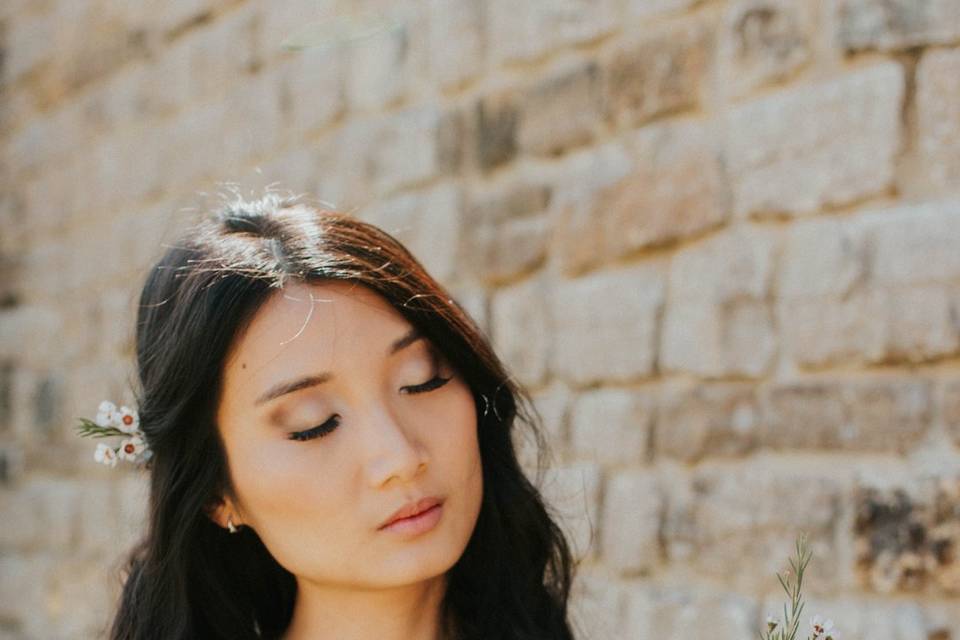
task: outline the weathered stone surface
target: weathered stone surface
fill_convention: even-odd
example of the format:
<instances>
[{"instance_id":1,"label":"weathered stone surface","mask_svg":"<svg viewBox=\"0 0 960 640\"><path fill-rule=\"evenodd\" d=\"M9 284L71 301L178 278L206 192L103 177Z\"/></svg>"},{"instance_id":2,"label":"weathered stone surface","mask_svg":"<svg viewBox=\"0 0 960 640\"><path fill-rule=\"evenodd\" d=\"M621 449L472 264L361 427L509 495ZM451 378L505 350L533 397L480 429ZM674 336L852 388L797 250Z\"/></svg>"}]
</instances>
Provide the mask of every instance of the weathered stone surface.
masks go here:
<instances>
[{"instance_id":1,"label":"weathered stone surface","mask_svg":"<svg viewBox=\"0 0 960 640\"><path fill-rule=\"evenodd\" d=\"M601 192L593 216L604 227L603 248L598 254L612 259L635 250L662 245L711 230L725 222L729 215L729 192L725 183L716 136L710 127L701 122L649 126L641 129L630 140L637 166L635 172Z\"/></svg>"},{"instance_id":2,"label":"weathered stone surface","mask_svg":"<svg viewBox=\"0 0 960 640\"><path fill-rule=\"evenodd\" d=\"M485 50L483 27L484 5L480 0L430 0L428 13L430 43L429 72L444 88L457 88L474 77L482 70Z\"/></svg>"},{"instance_id":3,"label":"weathered stone surface","mask_svg":"<svg viewBox=\"0 0 960 640\"><path fill-rule=\"evenodd\" d=\"M829 450L876 451L903 453L919 442L930 428L932 404L932 387L928 381L897 378L887 379L880 378L853 381L829 380L777 384L764 389L761 394L763 403L762 440L765 447L798 449L817 448Z\"/></svg>"},{"instance_id":4,"label":"weathered stone surface","mask_svg":"<svg viewBox=\"0 0 960 640\"><path fill-rule=\"evenodd\" d=\"M841 219L828 218L799 221L790 227L786 233L778 276L777 295L785 300L823 296L845 296L868 276L868 257L865 237L856 226Z\"/></svg>"},{"instance_id":5,"label":"weathered stone surface","mask_svg":"<svg viewBox=\"0 0 960 640\"><path fill-rule=\"evenodd\" d=\"M900 113L905 88L902 68L896 63L885 62L856 70L814 86L797 86L737 107L728 116L726 122L727 137L725 159L732 181L735 214L742 216L761 214L810 214L826 206L840 206L883 191L892 184L901 137ZM828 118L821 117L825 113L834 114Z\"/></svg>"},{"instance_id":6,"label":"weathered stone surface","mask_svg":"<svg viewBox=\"0 0 960 640\"><path fill-rule=\"evenodd\" d=\"M583 384L599 380L616 381L648 376L653 373L656 360L658 320L664 300L665 269L661 262L651 262L636 266L598 273L573 280L562 280L554 284L551 296L553 370L558 376L575 384Z\"/></svg>"},{"instance_id":7,"label":"weathered stone surface","mask_svg":"<svg viewBox=\"0 0 960 640\"><path fill-rule=\"evenodd\" d=\"M760 613L754 599L702 586L690 587L651 585L636 581L624 587L626 594L626 638L700 639L715 638L744 638L756 635Z\"/></svg>"},{"instance_id":8,"label":"weathered stone surface","mask_svg":"<svg viewBox=\"0 0 960 640\"><path fill-rule=\"evenodd\" d=\"M531 400L541 420L542 431L544 436L543 465L547 467L569 458L569 415L572 393L565 384L554 382L531 393ZM531 436L527 436L524 429L525 437L520 444L524 450L524 465L531 470L538 461L533 458L537 452L533 450L536 443Z\"/></svg>"},{"instance_id":9,"label":"weathered stone surface","mask_svg":"<svg viewBox=\"0 0 960 640\"><path fill-rule=\"evenodd\" d=\"M460 233L462 196L457 186L446 184L440 184L434 187L417 192L408 192L386 200L378 201L358 211L357 216L379 226L402 242L424 266L431 276L444 285L452 279L457 268L457 239Z\"/></svg>"},{"instance_id":10,"label":"weathered stone surface","mask_svg":"<svg viewBox=\"0 0 960 640\"><path fill-rule=\"evenodd\" d=\"M654 117L667 113L693 108L699 103L701 90L707 74L713 35L708 25L700 22L688 21L651 33L647 30L642 31L642 36L616 49L605 62L605 67L610 116L615 126L626 128L634 127Z\"/></svg>"},{"instance_id":11,"label":"weathered stone surface","mask_svg":"<svg viewBox=\"0 0 960 640\"><path fill-rule=\"evenodd\" d=\"M517 151L517 132L518 110L516 96L512 91L505 90L498 93L484 96L475 103L475 161L482 170L490 170L513 159Z\"/></svg>"},{"instance_id":12,"label":"weathered stone surface","mask_svg":"<svg viewBox=\"0 0 960 640\"><path fill-rule=\"evenodd\" d=\"M590 141L597 133L601 124L603 103L600 88L600 69L594 61L577 61L560 66L523 92L521 99L518 139L519 146L523 151L535 154L556 155L571 147L582 145Z\"/></svg>"},{"instance_id":13,"label":"weathered stone surface","mask_svg":"<svg viewBox=\"0 0 960 640\"><path fill-rule=\"evenodd\" d=\"M855 289L849 296L826 296L800 300L782 301L777 304L777 317L782 337L784 352L791 361L802 367L819 367L843 362L847 364L862 363L875 363L882 360L886 351L886 319L887 301L885 293L874 288Z\"/></svg>"},{"instance_id":14,"label":"weathered stone surface","mask_svg":"<svg viewBox=\"0 0 960 640\"><path fill-rule=\"evenodd\" d=\"M839 0L837 4L837 38L841 46L849 50L878 49L884 50L904 48L928 44L942 44L960 40L960 3L955 0Z\"/></svg>"},{"instance_id":15,"label":"weathered stone surface","mask_svg":"<svg viewBox=\"0 0 960 640\"><path fill-rule=\"evenodd\" d=\"M761 457L749 460L734 468L727 465L703 468L694 473L688 494L678 481L668 485L668 506L665 534L670 554L675 547L687 555L688 565L741 591L770 588L774 574L793 553L797 532L802 530L810 534L812 550L819 562L816 575L812 576L810 586L836 584L841 567L837 565L839 551L833 542L834 528L840 514L841 502L849 483L830 461L771 459Z\"/></svg>"},{"instance_id":16,"label":"weathered stone surface","mask_svg":"<svg viewBox=\"0 0 960 640\"><path fill-rule=\"evenodd\" d=\"M960 447L960 380L956 379L948 379L943 382L943 387L940 393L940 411L944 425L956 444Z\"/></svg>"},{"instance_id":17,"label":"weathered stone surface","mask_svg":"<svg viewBox=\"0 0 960 640\"><path fill-rule=\"evenodd\" d=\"M653 472L634 470L614 473L607 479L603 500L600 548L603 561L623 575L648 574L660 564L662 557L659 536L664 500L658 479Z\"/></svg>"},{"instance_id":18,"label":"weathered stone surface","mask_svg":"<svg viewBox=\"0 0 960 640\"><path fill-rule=\"evenodd\" d=\"M703 2L703 0L626 0L626 13L628 17L647 18L695 7Z\"/></svg>"},{"instance_id":19,"label":"weathered stone surface","mask_svg":"<svg viewBox=\"0 0 960 640\"><path fill-rule=\"evenodd\" d=\"M708 300L718 302L725 302L741 298L762 299L770 291L775 263L774 259L779 242L776 233L770 229L758 226L744 225L725 230L702 241L686 246L674 254L671 262L669 283L671 300L684 301Z\"/></svg>"},{"instance_id":20,"label":"weathered stone surface","mask_svg":"<svg viewBox=\"0 0 960 640\"><path fill-rule=\"evenodd\" d=\"M536 385L543 381L547 373L550 350L551 321L544 293L544 284L540 279L532 278L498 291L491 300L492 340L496 351L524 384Z\"/></svg>"},{"instance_id":21,"label":"weathered stone surface","mask_svg":"<svg viewBox=\"0 0 960 640\"><path fill-rule=\"evenodd\" d=\"M844 639L856 640L950 640L958 618L952 614L950 601L938 612L937 605L932 602L928 604L905 602L898 595L885 598L874 595L862 598L839 595L823 596L813 595L805 598L804 614L817 612L824 618L832 619ZM780 611L779 616L782 620L783 594L782 590L777 596L764 598L763 611ZM819 568L812 563L809 570L815 571Z\"/></svg>"},{"instance_id":22,"label":"weathered stone surface","mask_svg":"<svg viewBox=\"0 0 960 640\"><path fill-rule=\"evenodd\" d=\"M957 322L960 300L952 299L951 289L940 285L921 285L913 287L898 289L889 292L885 319L887 323L886 358L893 361L920 362L951 356L960 349L960 327Z\"/></svg>"},{"instance_id":23,"label":"weathered stone surface","mask_svg":"<svg viewBox=\"0 0 960 640\"><path fill-rule=\"evenodd\" d=\"M343 85L344 69L345 65L342 56L337 55L337 50L306 51L280 62L267 73L274 73L277 77L280 111L283 127L286 132L285 140L298 141L327 126L343 113L346 107Z\"/></svg>"},{"instance_id":24,"label":"weathered stone surface","mask_svg":"<svg viewBox=\"0 0 960 640\"><path fill-rule=\"evenodd\" d=\"M391 116L374 126L367 159L368 177L374 188L382 194L403 187L409 187L426 181L438 174L440 168L439 136L441 116L438 110L431 106L410 108Z\"/></svg>"},{"instance_id":25,"label":"weathered stone surface","mask_svg":"<svg viewBox=\"0 0 960 640\"><path fill-rule=\"evenodd\" d=\"M720 89L727 95L741 96L756 88L786 79L807 64L813 56L813 36L815 32L814 4L798 3L787 0L740 0L730 6L724 14L718 50L719 62L724 80Z\"/></svg>"},{"instance_id":26,"label":"weathered stone surface","mask_svg":"<svg viewBox=\"0 0 960 640\"><path fill-rule=\"evenodd\" d=\"M598 148L571 153L555 168L551 181L553 188L552 204L554 231L552 238L552 251L560 271L567 275L575 275L602 262L607 255L607 229L596 216L596 200L601 192L615 184L629 174L635 163L622 143L616 142L603 145Z\"/></svg>"},{"instance_id":27,"label":"weathered stone surface","mask_svg":"<svg viewBox=\"0 0 960 640\"><path fill-rule=\"evenodd\" d=\"M646 462L651 431L656 413L655 397L652 392L644 390L603 389L583 393L576 398L570 410L570 444L572 454L588 460L595 460L603 464L614 464L637 465Z\"/></svg>"},{"instance_id":28,"label":"weathered stone surface","mask_svg":"<svg viewBox=\"0 0 960 640\"><path fill-rule=\"evenodd\" d=\"M597 568L585 565L578 570L571 591L571 624L576 638L586 640L627 640L622 627L623 622L621 614L623 608L624 592L622 585L616 578Z\"/></svg>"},{"instance_id":29,"label":"weathered stone surface","mask_svg":"<svg viewBox=\"0 0 960 640\"><path fill-rule=\"evenodd\" d=\"M471 203L466 209L459 246L462 265L460 271L465 277L493 282L505 280L536 266L544 259L549 238L549 222L545 212L550 196L550 188L544 184L511 183L471 196Z\"/></svg>"},{"instance_id":30,"label":"weathered stone surface","mask_svg":"<svg viewBox=\"0 0 960 640\"><path fill-rule=\"evenodd\" d=\"M777 339L773 329L772 312L764 299L771 286L777 237L768 229L744 227L722 233L688 247L675 254L671 263L668 301L663 322L661 367L667 371L691 372L710 377L728 375L759 376L771 367L777 348Z\"/></svg>"},{"instance_id":31,"label":"weathered stone surface","mask_svg":"<svg viewBox=\"0 0 960 640\"><path fill-rule=\"evenodd\" d=\"M370 111L382 109L402 98L410 81L409 54L410 26L406 23L409 16L397 14L385 17L392 21L391 26L365 37L353 46L347 48L348 70L345 80L347 101L353 110Z\"/></svg>"},{"instance_id":32,"label":"weathered stone surface","mask_svg":"<svg viewBox=\"0 0 960 640\"><path fill-rule=\"evenodd\" d=\"M917 67L917 94L916 99L918 138L917 145L923 166L922 175L930 189L945 192L960 192L960 146L956 142L960 137L960 49L934 50L925 54Z\"/></svg>"},{"instance_id":33,"label":"weathered stone surface","mask_svg":"<svg viewBox=\"0 0 960 640\"><path fill-rule=\"evenodd\" d=\"M960 565L955 551L960 541L960 475L953 477L930 478L917 482L916 486L890 489L873 487L868 484L858 485L853 497L855 507L854 530L857 568L864 583L880 592L905 591L942 592L953 594L960 592Z\"/></svg>"},{"instance_id":34,"label":"weathered stone surface","mask_svg":"<svg viewBox=\"0 0 960 640\"><path fill-rule=\"evenodd\" d=\"M545 499L558 515L560 525L568 535L573 555L580 560L588 560L596 558L597 553L599 528L600 496L602 478L599 465L592 463L569 463L548 468L544 477L543 484L540 488Z\"/></svg>"},{"instance_id":35,"label":"weathered stone surface","mask_svg":"<svg viewBox=\"0 0 960 640\"><path fill-rule=\"evenodd\" d=\"M491 0L485 4L486 16L485 32L487 40L489 60L494 64L511 63L529 61L542 57L558 48L594 40L617 28L619 19L618 4L615 0L572 0L558 3L552 0L533 0L519 4L508 0Z\"/></svg>"},{"instance_id":36,"label":"weathered stone surface","mask_svg":"<svg viewBox=\"0 0 960 640\"><path fill-rule=\"evenodd\" d=\"M911 285L930 282L943 282L960 278L960 255L956 250L960 237L960 200L944 200L918 205L904 206L876 212L864 218L863 226L870 248L871 276L874 281L883 285Z\"/></svg>"},{"instance_id":37,"label":"weathered stone surface","mask_svg":"<svg viewBox=\"0 0 960 640\"><path fill-rule=\"evenodd\" d=\"M695 386L685 385L667 386L662 392L654 439L657 457L668 456L690 463L696 462L706 456L733 456L745 454L754 448L759 440L760 423L762 418L753 386L748 384L703 384Z\"/></svg>"}]
</instances>

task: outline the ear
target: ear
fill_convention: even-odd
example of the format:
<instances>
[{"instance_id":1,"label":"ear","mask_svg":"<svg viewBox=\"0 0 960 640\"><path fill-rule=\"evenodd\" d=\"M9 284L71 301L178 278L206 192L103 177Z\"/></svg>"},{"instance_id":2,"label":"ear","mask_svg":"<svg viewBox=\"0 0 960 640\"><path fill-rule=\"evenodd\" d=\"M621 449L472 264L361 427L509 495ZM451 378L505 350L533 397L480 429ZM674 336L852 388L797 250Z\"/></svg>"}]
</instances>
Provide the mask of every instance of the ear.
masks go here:
<instances>
[{"instance_id":1,"label":"ear","mask_svg":"<svg viewBox=\"0 0 960 640\"><path fill-rule=\"evenodd\" d=\"M225 529L228 529L228 517L234 526L239 526L241 522L234 504L230 498L223 498L205 508L206 513L209 518L218 525Z\"/></svg>"}]
</instances>

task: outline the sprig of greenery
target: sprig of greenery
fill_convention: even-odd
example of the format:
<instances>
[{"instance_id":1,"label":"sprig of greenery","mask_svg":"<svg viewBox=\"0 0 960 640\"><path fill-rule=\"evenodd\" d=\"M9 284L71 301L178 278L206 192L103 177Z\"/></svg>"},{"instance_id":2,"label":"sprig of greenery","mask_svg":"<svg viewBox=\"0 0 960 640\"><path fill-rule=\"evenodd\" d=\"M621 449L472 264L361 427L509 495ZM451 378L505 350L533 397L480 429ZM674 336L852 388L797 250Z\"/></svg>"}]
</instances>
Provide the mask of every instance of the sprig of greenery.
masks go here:
<instances>
[{"instance_id":1,"label":"sprig of greenery","mask_svg":"<svg viewBox=\"0 0 960 640\"><path fill-rule=\"evenodd\" d=\"M116 436L120 436L129 437L131 434L114 427L108 427L102 426L91 420L86 418L79 418L80 424L76 426L77 432L82 436L89 436L97 438Z\"/></svg>"},{"instance_id":2,"label":"sprig of greenery","mask_svg":"<svg viewBox=\"0 0 960 640\"><path fill-rule=\"evenodd\" d=\"M790 612L784 604L784 618L782 623L768 620L766 633L760 632L761 640L796 640L796 636L799 630L800 616L804 606L801 592L804 574L806 568L812 556L808 546L806 533L801 533L796 542L796 560L790 559L792 574L789 570L785 578L778 573L777 577L790 599ZM815 638L815 636L809 636L808 640ZM797 577L794 583L793 576Z\"/></svg>"}]
</instances>

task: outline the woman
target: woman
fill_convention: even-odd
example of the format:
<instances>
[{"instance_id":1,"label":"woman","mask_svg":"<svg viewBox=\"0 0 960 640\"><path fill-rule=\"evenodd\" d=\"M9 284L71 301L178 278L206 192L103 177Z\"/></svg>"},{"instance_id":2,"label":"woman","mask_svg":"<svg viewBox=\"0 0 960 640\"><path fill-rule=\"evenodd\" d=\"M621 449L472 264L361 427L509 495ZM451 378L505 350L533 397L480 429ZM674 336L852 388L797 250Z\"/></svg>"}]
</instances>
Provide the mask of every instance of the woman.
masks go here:
<instances>
[{"instance_id":1,"label":"woman","mask_svg":"<svg viewBox=\"0 0 960 640\"><path fill-rule=\"evenodd\" d=\"M521 471L511 439L515 418L532 430L542 456L544 443L527 396L510 378L479 329L401 244L386 232L344 214L324 211L269 192L260 202L232 202L183 236L150 271L140 298L136 337L139 422L152 457L148 529L125 565L126 580L111 632L112 639L246 638L419 640L572 639L567 609L574 567L568 544L540 496Z\"/></svg>"}]
</instances>

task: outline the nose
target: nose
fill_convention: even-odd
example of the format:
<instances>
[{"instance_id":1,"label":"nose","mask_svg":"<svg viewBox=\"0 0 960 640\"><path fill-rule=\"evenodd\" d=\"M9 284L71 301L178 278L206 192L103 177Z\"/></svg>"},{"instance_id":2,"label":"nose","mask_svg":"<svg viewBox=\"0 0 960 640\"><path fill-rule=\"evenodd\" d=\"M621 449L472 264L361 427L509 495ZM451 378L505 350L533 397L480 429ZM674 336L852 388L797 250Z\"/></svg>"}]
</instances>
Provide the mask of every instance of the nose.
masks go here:
<instances>
[{"instance_id":1,"label":"nose","mask_svg":"<svg viewBox=\"0 0 960 640\"><path fill-rule=\"evenodd\" d=\"M368 413L368 428L365 435L368 439L366 450L370 452L367 462L367 476L373 488L380 488L395 477L402 484L413 480L426 464L426 452L416 438L415 430L395 417L387 408L381 406Z\"/></svg>"}]
</instances>

